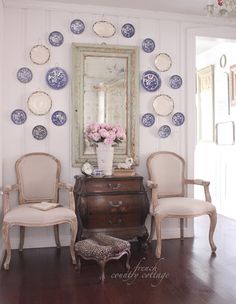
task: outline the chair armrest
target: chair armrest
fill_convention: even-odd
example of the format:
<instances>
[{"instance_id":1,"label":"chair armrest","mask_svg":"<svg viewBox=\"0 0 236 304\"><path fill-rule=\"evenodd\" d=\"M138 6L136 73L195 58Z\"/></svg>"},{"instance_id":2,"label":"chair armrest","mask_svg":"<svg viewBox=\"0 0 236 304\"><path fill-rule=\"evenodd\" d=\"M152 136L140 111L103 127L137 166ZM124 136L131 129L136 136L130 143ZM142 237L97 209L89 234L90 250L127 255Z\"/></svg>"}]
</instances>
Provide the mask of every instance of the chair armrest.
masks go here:
<instances>
[{"instance_id":1,"label":"chair armrest","mask_svg":"<svg viewBox=\"0 0 236 304\"><path fill-rule=\"evenodd\" d=\"M151 191L151 209L150 211L153 215L155 210L158 205L158 184L157 184L150 180L147 181L147 186Z\"/></svg>"},{"instance_id":2,"label":"chair armrest","mask_svg":"<svg viewBox=\"0 0 236 304\"><path fill-rule=\"evenodd\" d=\"M10 193L14 191L18 191L19 190L19 186L18 184L14 184L14 185L5 186L3 190L3 214L5 215L10 209Z\"/></svg>"},{"instance_id":3,"label":"chair armrest","mask_svg":"<svg viewBox=\"0 0 236 304\"><path fill-rule=\"evenodd\" d=\"M210 182L209 181L205 181L200 179L185 179L185 184L187 184L200 185L204 187L205 200L209 202L211 202L211 197L209 189Z\"/></svg>"},{"instance_id":4,"label":"chair armrest","mask_svg":"<svg viewBox=\"0 0 236 304\"><path fill-rule=\"evenodd\" d=\"M58 188L64 190L68 191L69 193L69 208L73 210L74 212L75 210L75 203L73 191L73 187L72 185L61 182L58 183Z\"/></svg>"},{"instance_id":5,"label":"chair armrest","mask_svg":"<svg viewBox=\"0 0 236 304\"><path fill-rule=\"evenodd\" d=\"M156 188L157 188L157 183L156 185L153 181L149 180L147 182L147 187L151 189Z\"/></svg>"}]
</instances>

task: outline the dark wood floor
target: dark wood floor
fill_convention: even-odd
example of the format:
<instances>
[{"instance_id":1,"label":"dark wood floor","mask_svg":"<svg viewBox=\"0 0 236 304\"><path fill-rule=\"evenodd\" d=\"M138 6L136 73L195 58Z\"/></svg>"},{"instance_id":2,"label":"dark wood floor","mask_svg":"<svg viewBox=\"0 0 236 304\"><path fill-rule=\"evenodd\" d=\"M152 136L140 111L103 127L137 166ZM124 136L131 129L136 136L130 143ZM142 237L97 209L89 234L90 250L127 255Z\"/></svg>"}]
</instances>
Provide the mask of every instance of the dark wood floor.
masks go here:
<instances>
[{"instance_id":1,"label":"dark wood floor","mask_svg":"<svg viewBox=\"0 0 236 304\"><path fill-rule=\"evenodd\" d=\"M99 283L98 278L99 269L95 262L88 261L83 263L81 275L75 271L71 263L68 248L58 250L53 248L24 250L22 254L14 250L9 271L0 270L0 304L88 304L92 303L101 304L133 304L152 304L156 303L165 304L232 304L236 303L236 221L231 220L223 217L219 217L215 238L218 249L216 256L211 256L208 241L208 234L205 228L208 223L208 217L196 219L196 235L194 239L185 239L183 243L178 240L163 240L163 260L157 261L154 254L155 243L154 241L146 251L132 243L132 252L130 276L128 280L124 278L125 271L124 266L124 260L109 262L106 268L106 279L103 285Z\"/></svg>"}]
</instances>

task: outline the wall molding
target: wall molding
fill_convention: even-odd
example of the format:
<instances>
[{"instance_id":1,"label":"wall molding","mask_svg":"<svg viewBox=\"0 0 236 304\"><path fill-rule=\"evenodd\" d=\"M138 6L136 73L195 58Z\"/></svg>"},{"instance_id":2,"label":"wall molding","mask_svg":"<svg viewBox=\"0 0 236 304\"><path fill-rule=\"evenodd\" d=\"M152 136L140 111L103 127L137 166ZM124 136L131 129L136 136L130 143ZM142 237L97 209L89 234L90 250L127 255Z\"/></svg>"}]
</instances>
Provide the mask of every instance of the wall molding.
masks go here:
<instances>
[{"instance_id":1,"label":"wall molding","mask_svg":"<svg viewBox=\"0 0 236 304\"><path fill-rule=\"evenodd\" d=\"M98 15L98 11L102 11L104 13L100 14L104 17L109 16L126 16L140 18L150 18L163 20L168 21L175 21L184 22L199 23L199 27L203 24L210 24L216 26L228 25L229 26L235 26L236 22L233 18L215 17L202 16L182 14L173 13L169 13L161 11L155 11L136 9L103 6L85 5L69 3L49 2L22 0L23 1L13 0L2 0L5 8L23 8L28 9L33 8L42 9L71 12L86 13Z\"/></svg>"}]
</instances>

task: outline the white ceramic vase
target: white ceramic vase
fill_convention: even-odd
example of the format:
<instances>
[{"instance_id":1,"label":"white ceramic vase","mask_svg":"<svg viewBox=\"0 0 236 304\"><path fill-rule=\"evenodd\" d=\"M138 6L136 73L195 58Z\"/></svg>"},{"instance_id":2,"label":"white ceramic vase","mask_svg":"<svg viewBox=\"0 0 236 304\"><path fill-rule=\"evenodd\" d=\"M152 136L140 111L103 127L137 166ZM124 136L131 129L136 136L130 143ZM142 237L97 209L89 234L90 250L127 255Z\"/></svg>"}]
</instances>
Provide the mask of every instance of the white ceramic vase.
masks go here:
<instances>
[{"instance_id":1,"label":"white ceramic vase","mask_svg":"<svg viewBox=\"0 0 236 304\"><path fill-rule=\"evenodd\" d=\"M103 171L104 175L112 175L113 161L114 147L113 147L110 145L104 144L102 141L101 143L97 143L96 152L97 158L98 168Z\"/></svg>"}]
</instances>

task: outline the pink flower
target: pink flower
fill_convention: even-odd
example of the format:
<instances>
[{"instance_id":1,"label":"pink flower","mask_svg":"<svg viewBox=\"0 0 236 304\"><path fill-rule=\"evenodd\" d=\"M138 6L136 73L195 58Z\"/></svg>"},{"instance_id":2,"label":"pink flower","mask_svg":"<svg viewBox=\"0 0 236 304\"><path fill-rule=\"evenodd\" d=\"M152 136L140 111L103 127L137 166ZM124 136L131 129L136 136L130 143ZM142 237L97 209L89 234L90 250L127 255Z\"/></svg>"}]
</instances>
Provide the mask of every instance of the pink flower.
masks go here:
<instances>
[{"instance_id":1,"label":"pink flower","mask_svg":"<svg viewBox=\"0 0 236 304\"><path fill-rule=\"evenodd\" d=\"M91 142L103 142L106 144L112 145L114 143L119 143L126 139L126 136L124 131L122 127L117 125L118 126L114 126L110 124L100 123L102 124L95 123L91 123L93 124L88 125L85 131L85 135L87 139Z\"/></svg>"}]
</instances>

